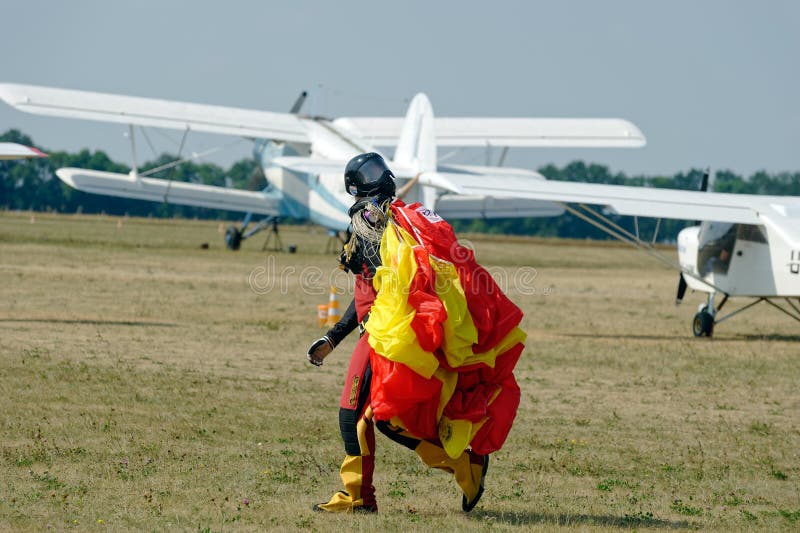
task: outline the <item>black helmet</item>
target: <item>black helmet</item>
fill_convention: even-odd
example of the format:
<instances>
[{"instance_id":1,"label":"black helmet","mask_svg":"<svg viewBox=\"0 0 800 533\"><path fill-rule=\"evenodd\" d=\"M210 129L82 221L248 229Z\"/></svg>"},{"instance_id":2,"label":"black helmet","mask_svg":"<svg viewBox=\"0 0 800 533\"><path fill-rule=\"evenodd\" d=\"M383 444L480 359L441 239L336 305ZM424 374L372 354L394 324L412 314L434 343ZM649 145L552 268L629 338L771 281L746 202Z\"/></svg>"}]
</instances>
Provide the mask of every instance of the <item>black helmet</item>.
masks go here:
<instances>
[{"instance_id":1,"label":"black helmet","mask_svg":"<svg viewBox=\"0 0 800 533\"><path fill-rule=\"evenodd\" d=\"M354 196L365 197L381 196L390 197L395 194L395 177L380 154L372 152L359 155L351 159L346 166L344 175L345 187L348 193Z\"/></svg>"}]
</instances>

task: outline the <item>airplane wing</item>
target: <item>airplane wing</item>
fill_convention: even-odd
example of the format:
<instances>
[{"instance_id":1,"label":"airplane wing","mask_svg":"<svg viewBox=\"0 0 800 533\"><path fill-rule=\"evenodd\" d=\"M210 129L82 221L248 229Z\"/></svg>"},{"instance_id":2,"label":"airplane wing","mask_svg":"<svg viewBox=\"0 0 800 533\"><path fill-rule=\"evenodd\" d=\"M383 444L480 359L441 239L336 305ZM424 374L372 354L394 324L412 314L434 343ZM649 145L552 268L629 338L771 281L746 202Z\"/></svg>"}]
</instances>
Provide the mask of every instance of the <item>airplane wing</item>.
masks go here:
<instances>
[{"instance_id":1,"label":"airplane wing","mask_svg":"<svg viewBox=\"0 0 800 533\"><path fill-rule=\"evenodd\" d=\"M35 148L15 143L0 142L0 160L7 160L29 158L46 157L48 155Z\"/></svg>"},{"instance_id":2,"label":"airplane wing","mask_svg":"<svg viewBox=\"0 0 800 533\"><path fill-rule=\"evenodd\" d=\"M487 146L530 147L641 147L646 144L645 136L633 123L622 119L517 118L435 117L434 127L437 144L441 146L483 147ZM334 124L362 137L377 146L393 146L397 143L403 123L403 118L383 117L347 117L334 120Z\"/></svg>"},{"instance_id":3,"label":"airplane wing","mask_svg":"<svg viewBox=\"0 0 800 533\"><path fill-rule=\"evenodd\" d=\"M302 120L296 115L199 104L85 91L69 90L37 86L13 84L0 84L0 98L12 106L22 111L44 115L183 130L190 129L196 131L240 136L252 138L265 138L293 142L309 142Z\"/></svg>"},{"instance_id":4,"label":"airplane wing","mask_svg":"<svg viewBox=\"0 0 800 533\"><path fill-rule=\"evenodd\" d=\"M524 169L504 167L493 167L466 165L444 165L435 173L440 189L448 190L457 194L445 194L438 197L435 207L436 212L447 219L540 217L560 216L564 211L563 207L552 202L526 198L508 197L495 197L490 195L465 193L459 182L465 176L482 179L506 180L513 177L525 180L545 180L544 176L536 172ZM422 181L431 173L426 173L421 176Z\"/></svg>"},{"instance_id":5,"label":"airplane wing","mask_svg":"<svg viewBox=\"0 0 800 533\"><path fill-rule=\"evenodd\" d=\"M444 177L450 180L466 194L502 198L522 198L557 202L591 204L608 206L621 215L690 220L703 220L771 226L783 235L789 243L800 246L800 197L735 194L596 184L543 180L522 176L494 176L447 173Z\"/></svg>"},{"instance_id":6,"label":"airplane wing","mask_svg":"<svg viewBox=\"0 0 800 533\"><path fill-rule=\"evenodd\" d=\"M280 215L280 206L281 194L277 191L251 191L145 177L134 178L131 175L73 168L61 168L56 171L57 176L67 184L78 190L90 193L175 204L268 215Z\"/></svg>"}]
</instances>

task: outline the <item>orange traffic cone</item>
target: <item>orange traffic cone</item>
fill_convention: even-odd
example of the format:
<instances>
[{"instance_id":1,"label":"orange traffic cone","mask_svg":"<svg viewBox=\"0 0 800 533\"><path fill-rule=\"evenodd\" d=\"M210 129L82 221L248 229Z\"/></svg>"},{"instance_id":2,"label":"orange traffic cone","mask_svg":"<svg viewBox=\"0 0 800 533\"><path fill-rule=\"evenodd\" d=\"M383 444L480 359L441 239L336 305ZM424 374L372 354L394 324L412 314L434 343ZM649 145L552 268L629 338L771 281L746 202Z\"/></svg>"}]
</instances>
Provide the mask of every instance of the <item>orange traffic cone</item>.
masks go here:
<instances>
[{"instance_id":1,"label":"orange traffic cone","mask_svg":"<svg viewBox=\"0 0 800 533\"><path fill-rule=\"evenodd\" d=\"M323 327L327 324L328 314L328 304L318 304L317 308L318 316L318 326Z\"/></svg>"},{"instance_id":2,"label":"orange traffic cone","mask_svg":"<svg viewBox=\"0 0 800 533\"><path fill-rule=\"evenodd\" d=\"M339 309L339 305L338 301L337 290L335 286L332 286L331 289L327 313L327 325L331 326L336 324L341 317L341 313Z\"/></svg>"}]
</instances>

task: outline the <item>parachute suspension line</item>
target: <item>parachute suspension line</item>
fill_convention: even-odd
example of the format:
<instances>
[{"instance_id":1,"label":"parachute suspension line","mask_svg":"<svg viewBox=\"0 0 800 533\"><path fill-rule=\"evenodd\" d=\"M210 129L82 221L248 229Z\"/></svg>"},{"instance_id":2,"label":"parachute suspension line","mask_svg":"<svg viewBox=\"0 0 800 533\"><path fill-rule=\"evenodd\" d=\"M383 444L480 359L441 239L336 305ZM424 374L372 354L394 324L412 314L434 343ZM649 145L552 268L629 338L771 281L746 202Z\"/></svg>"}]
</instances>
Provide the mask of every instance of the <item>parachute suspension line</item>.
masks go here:
<instances>
[{"instance_id":1,"label":"parachute suspension line","mask_svg":"<svg viewBox=\"0 0 800 533\"><path fill-rule=\"evenodd\" d=\"M386 228L389 218L386 211L388 208L388 203L383 203L379 205L369 202L360 210L351 217L351 221L354 234L371 243L375 244L380 243L383 233Z\"/></svg>"},{"instance_id":2,"label":"parachute suspension line","mask_svg":"<svg viewBox=\"0 0 800 533\"><path fill-rule=\"evenodd\" d=\"M590 208L583 204L578 204L587 214L581 212L562 202L558 202L564 209L611 236L640 250L671 268L675 268L684 274L693 278L711 287L721 293L725 294L725 291L693 274L692 272L683 269L679 263L665 256L656 250L649 244L639 240L632 234L608 218Z\"/></svg>"}]
</instances>

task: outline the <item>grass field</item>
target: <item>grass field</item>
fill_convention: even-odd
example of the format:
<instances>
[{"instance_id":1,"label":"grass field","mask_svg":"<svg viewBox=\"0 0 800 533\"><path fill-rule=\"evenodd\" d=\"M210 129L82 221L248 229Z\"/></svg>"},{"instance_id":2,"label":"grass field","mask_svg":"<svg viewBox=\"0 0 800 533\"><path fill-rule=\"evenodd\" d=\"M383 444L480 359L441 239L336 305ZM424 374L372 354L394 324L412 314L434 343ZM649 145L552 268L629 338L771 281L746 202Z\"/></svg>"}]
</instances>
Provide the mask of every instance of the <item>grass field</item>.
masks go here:
<instances>
[{"instance_id":1,"label":"grass field","mask_svg":"<svg viewBox=\"0 0 800 533\"><path fill-rule=\"evenodd\" d=\"M517 419L505 447L494 455L483 500L469 516L462 513L457 485L443 473L424 469L414 454L378 435L376 480L380 510L378 516L333 516L314 514L309 508L340 488L337 470L343 453L337 422L339 391L354 337L338 348L319 369L305 362L305 347L323 332L316 324L316 305L327 300L330 281L346 290L350 281L335 269L335 256L323 254L326 232L308 227L283 227L283 243L298 245L298 253L269 255L260 251L264 236L248 241L237 254L224 249L218 222L145 220L0 212L0 530L172 530L465 531L665 529L748 530L797 530L800 523L800 325L766 306L720 325L713 339L693 339L689 323L702 294L689 295L681 308L673 305L677 274L629 248L544 240L471 238L479 260L492 271L526 313L527 347L516 370L523 395Z\"/></svg>"}]
</instances>

